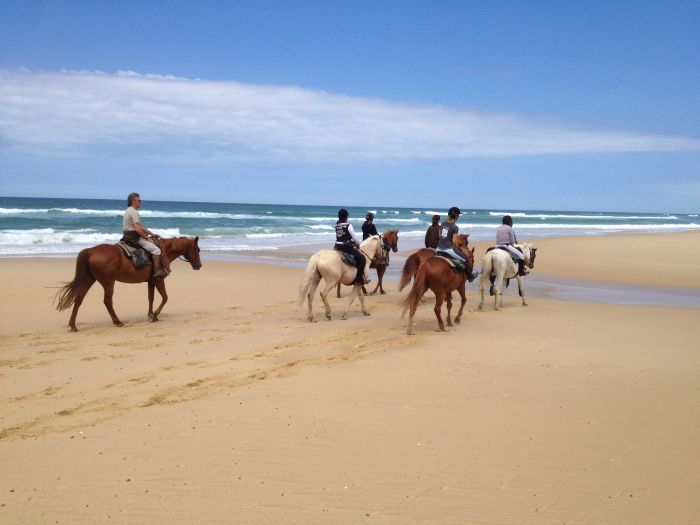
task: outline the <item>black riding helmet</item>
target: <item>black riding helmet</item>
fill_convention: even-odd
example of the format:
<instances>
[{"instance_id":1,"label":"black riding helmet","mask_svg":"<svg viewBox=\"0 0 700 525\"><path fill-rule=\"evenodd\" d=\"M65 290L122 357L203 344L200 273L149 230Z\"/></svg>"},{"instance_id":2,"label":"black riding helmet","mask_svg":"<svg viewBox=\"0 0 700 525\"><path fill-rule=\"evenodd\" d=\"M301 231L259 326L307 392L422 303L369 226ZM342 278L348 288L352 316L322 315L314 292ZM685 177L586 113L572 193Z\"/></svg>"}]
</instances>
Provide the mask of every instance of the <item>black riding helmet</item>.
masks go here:
<instances>
[{"instance_id":1,"label":"black riding helmet","mask_svg":"<svg viewBox=\"0 0 700 525\"><path fill-rule=\"evenodd\" d=\"M338 218L341 222L345 222L348 219L349 215L348 211L345 209L343 208L338 211Z\"/></svg>"},{"instance_id":2,"label":"black riding helmet","mask_svg":"<svg viewBox=\"0 0 700 525\"><path fill-rule=\"evenodd\" d=\"M502 223L508 225L512 227L513 226L513 222L511 216L509 215L505 215L502 219Z\"/></svg>"},{"instance_id":3,"label":"black riding helmet","mask_svg":"<svg viewBox=\"0 0 700 525\"><path fill-rule=\"evenodd\" d=\"M456 207L451 207L448 211L448 217L450 218L457 219L461 213L460 209Z\"/></svg>"}]
</instances>

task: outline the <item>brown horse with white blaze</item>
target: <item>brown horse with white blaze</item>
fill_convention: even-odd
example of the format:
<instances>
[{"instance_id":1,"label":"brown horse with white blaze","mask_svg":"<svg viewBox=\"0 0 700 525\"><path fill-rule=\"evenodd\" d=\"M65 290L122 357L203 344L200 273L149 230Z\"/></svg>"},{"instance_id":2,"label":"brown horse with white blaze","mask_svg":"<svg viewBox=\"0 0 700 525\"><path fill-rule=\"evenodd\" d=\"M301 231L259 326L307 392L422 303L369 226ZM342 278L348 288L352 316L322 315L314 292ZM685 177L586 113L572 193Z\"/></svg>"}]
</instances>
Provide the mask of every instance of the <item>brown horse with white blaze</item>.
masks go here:
<instances>
[{"instance_id":1,"label":"brown horse with white blaze","mask_svg":"<svg viewBox=\"0 0 700 525\"><path fill-rule=\"evenodd\" d=\"M466 301L466 284L468 276L472 272L474 261L474 248L467 250L467 235L453 235L453 246L467 257L467 272L455 272L445 258L438 256L431 257L421 264L415 276L415 280L407 298L401 304L403 308L403 314L409 311L409 319L407 331L407 335L413 335L413 318L423 296L429 288L434 292L436 300L434 310L438 323L440 331L446 331L441 315L441 308L443 301L447 301L447 326L452 326L451 314L452 300L452 291L457 290L461 298L461 304L457 315L453 321L459 325Z\"/></svg>"},{"instance_id":2,"label":"brown horse with white blaze","mask_svg":"<svg viewBox=\"0 0 700 525\"><path fill-rule=\"evenodd\" d=\"M74 279L62 287L55 296L56 308L60 311L73 307L69 323L71 331L77 331L76 324L77 313L87 292L96 281L100 283L104 290L104 303L115 326L123 326L113 308L112 301L115 282L134 283L148 282L148 298L149 302L148 317L151 322L158 321L158 316L168 299L163 278L152 278L153 271L151 266L137 268L130 258L126 257L119 246L110 244L101 244L94 247L85 249L79 252L76 262L76 270ZM162 262L166 268L173 259L181 258L190 263L194 270L199 270L202 266L199 253L198 238L179 237L168 239L160 239L160 246L162 253ZM161 304L153 312L154 292L156 288L162 299Z\"/></svg>"}]
</instances>

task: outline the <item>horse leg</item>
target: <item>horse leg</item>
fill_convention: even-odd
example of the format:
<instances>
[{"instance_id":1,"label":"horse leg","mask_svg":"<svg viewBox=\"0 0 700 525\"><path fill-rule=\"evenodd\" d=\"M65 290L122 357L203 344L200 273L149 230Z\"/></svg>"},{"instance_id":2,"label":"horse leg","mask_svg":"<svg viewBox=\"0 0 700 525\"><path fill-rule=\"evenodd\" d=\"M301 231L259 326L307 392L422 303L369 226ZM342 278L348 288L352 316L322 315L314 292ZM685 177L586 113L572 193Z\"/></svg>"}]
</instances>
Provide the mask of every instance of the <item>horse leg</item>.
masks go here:
<instances>
[{"instance_id":1,"label":"horse leg","mask_svg":"<svg viewBox=\"0 0 700 525\"><path fill-rule=\"evenodd\" d=\"M76 322L77 314L83 300L90 288L94 284L95 280L93 277L92 281L77 293L75 299L69 323L70 330L77 333Z\"/></svg>"},{"instance_id":2,"label":"horse leg","mask_svg":"<svg viewBox=\"0 0 700 525\"><path fill-rule=\"evenodd\" d=\"M366 316L370 316L370 314L365 307L364 298L363 294L358 294L359 299L361 306L362 313Z\"/></svg>"},{"instance_id":3,"label":"horse leg","mask_svg":"<svg viewBox=\"0 0 700 525\"><path fill-rule=\"evenodd\" d=\"M353 302L356 295L363 301L362 297L362 293L360 291L360 285L354 285L350 295L348 304L345 311L342 315L341 320L347 320L347 315Z\"/></svg>"},{"instance_id":4,"label":"horse leg","mask_svg":"<svg viewBox=\"0 0 700 525\"><path fill-rule=\"evenodd\" d=\"M341 291L340 293L341 288L341 284L340 281L337 285L337 298L341 298Z\"/></svg>"},{"instance_id":5,"label":"horse leg","mask_svg":"<svg viewBox=\"0 0 700 525\"><path fill-rule=\"evenodd\" d=\"M522 299L522 306L528 306L528 305L525 299L524 289L524 285L523 281L522 276L518 275L516 277L518 283L519 293Z\"/></svg>"},{"instance_id":6,"label":"horse leg","mask_svg":"<svg viewBox=\"0 0 700 525\"><path fill-rule=\"evenodd\" d=\"M448 292L446 296L447 312L447 324L448 328L453 326L451 318L452 297L452 293Z\"/></svg>"},{"instance_id":7,"label":"horse leg","mask_svg":"<svg viewBox=\"0 0 700 525\"><path fill-rule=\"evenodd\" d=\"M377 266L376 269L377 276L378 278L378 282L374 289L370 294L370 295L374 295L378 292L376 291L379 290L381 294L385 294L385 291L383 290L382 281L386 268L385 266Z\"/></svg>"},{"instance_id":8,"label":"horse leg","mask_svg":"<svg viewBox=\"0 0 700 525\"><path fill-rule=\"evenodd\" d=\"M318 274L316 274L308 291L307 296L308 305L307 318L308 322L314 322L312 307L312 304L315 294L317 288L321 278Z\"/></svg>"},{"instance_id":9,"label":"horse leg","mask_svg":"<svg viewBox=\"0 0 700 525\"><path fill-rule=\"evenodd\" d=\"M458 324L461 322L461 318L463 311L465 305L467 301L465 290L466 286L465 282L458 290L461 299L461 303L460 308L457 315L454 320L455 323Z\"/></svg>"},{"instance_id":10,"label":"horse leg","mask_svg":"<svg viewBox=\"0 0 700 525\"><path fill-rule=\"evenodd\" d=\"M331 282L325 286L325 287L320 293L321 298L324 304L325 311L325 315L326 319L331 320L331 310L330 305L327 299L327 297L330 292L336 284L336 282ZM352 295L351 297L351 303L352 301Z\"/></svg>"},{"instance_id":11,"label":"horse leg","mask_svg":"<svg viewBox=\"0 0 700 525\"><path fill-rule=\"evenodd\" d=\"M496 311L500 310L503 306L503 298L504 276L500 273L496 278L494 286L495 290L494 301L494 308Z\"/></svg>"},{"instance_id":12,"label":"horse leg","mask_svg":"<svg viewBox=\"0 0 700 525\"><path fill-rule=\"evenodd\" d=\"M443 321L441 317L441 308L445 295L441 290L435 293L436 303L434 309L435 314L437 318L439 326L439 330L445 332L446 330Z\"/></svg>"},{"instance_id":13,"label":"horse leg","mask_svg":"<svg viewBox=\"0 0 700 525\"><path fill-rule=\"evenodd\" d=\"M164 306L168 300L168 297L165 286L165 281L163 278L154 280L154 284L156 288L161 296L161 302L160 304L153 314L153 318L151 320L154 322L158 321L158 316L161 312Z\"/></svg>"},{"instance_id":14,"label":"horse leg","mask_svg":"<svg viewBox=\"0 0 700 525\"><path fill-rule=\"evenodd\" d=\"M148 280L148 319L151 321L157 321L157 319L154 319L153 311L153 307L155 287L153 280Z\"/></svg>"},{"instance_id":15,"label":"horse leg","mask_svg":"<svg viewBox=\"0 0 700 525\"><path fill-rule=\"evenodd\" d=\"M123 323L119 319L116 314L113 308L113 296L115 280L107 281L100 281L100 283L104 289L104 299L103 301L113 322L113 324L119 327L123 327Z\"/></svg>"},{"instance_id":16,"label":"horse leg","mask_svg":"<svg viewBox=\"0 0 700 525\"><path fill-rule=\"evenodd\" d=\"M483 311L484 302L485 282L487 278L485 272L481 274L479 283L480 289L480 302L478 306L478 311Z\"/></svg>"}]
</instances>

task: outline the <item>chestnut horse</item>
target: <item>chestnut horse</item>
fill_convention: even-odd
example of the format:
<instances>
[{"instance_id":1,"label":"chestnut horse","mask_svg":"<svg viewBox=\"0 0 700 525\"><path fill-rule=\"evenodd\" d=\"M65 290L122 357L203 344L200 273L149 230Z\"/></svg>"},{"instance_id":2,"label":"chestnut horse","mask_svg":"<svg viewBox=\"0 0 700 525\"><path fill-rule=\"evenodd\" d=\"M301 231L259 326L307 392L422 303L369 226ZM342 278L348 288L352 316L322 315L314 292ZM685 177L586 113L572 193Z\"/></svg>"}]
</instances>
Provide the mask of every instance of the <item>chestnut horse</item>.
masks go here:
<instances>
[{"instance_id":1,"label":"chestnut horse","mask_svg":"<svg viewBox=\"0 0 700 525\"><path fill-rule=\"evenodd\" d=\"M455 272L444 258L439 256L430 257L418 268L412 288L407 297L401 304L403 308L403 315L409 310L409 319L407 331L407 335L413 335L413 318L423 296L428 289L432 290L436 298L434 311L437 318L440 331L446 331L441 315L441 307L444 299L447 303L447 325L452 326L451 316L452 296L452 291L457 290L461 298L461 304L454 322L459 324L466 301L465 289L468 274L472 271L474 263L474 247L470 250L466 248L468 235L458 235L453 236L453 246L467 257L467 272Z\"/></svg>"},{"instance_id":2,"label":"chestnut horse","mask_svg":"<svg viewBox=\"0 0 700 525\"><path fill-rule=\"evenodd\" d=\"M80 251L77 258L75 276L72 282L66 284L59 290L54 299L57 310L62 311L73 306L69 324L71 331L78 331L75 324L78 311L85 296L96 280L104 288L104 303L115 326L124 326L113 309L112 300L115 281L130 283L148 282L148 298L149 302L148 317L151 322L158 321L158 316L168 299L163 278L152 279L153 269L150 265L137 269L131 259L126 257L119 245L101 244L100 245ZM202 265L199 254L198 238L179 237L168 239L160 239L163 266L168 267L170 262L179 257L190 263L194 270L199 270ZM154 289L158 290L162 300L155 312L153 311Z\"/></svg>"},{"instance_id":3,"label":"chestnut horse","mask_svg":"<svg viewBox=\"0 0 700 525\"><path fill-rule=\"evenodd\" d=\"M377 273L378 282L373 291L368 294L373 296L379 290L381 294L385 294L382 284L384 275L389 264L389 257L390 251L397 252L398 250L398 229L392 229L380 235L383 243L383 256L371 261L370 268L375 268ZM341 298L340 289L340 282L337 286L337 297ZM367 295L366 289L362 285L362 290L365 295Z\"/></svg>"},{"instance_id":4,"label":"chestnut horse","mask_svg":"<svg viewBox=\"0 0 700 525\"><path fill-rule=\"evenodd\" d=\"M406 260L404 264L398 290L400 291L408 285L415 276L421 264L437 254L435 248L421 248L409 256ZM465 252L468 247L468 240L469 234L464 234L465 242L464 246L462 248Z\"/></svg>"}]
</instances>

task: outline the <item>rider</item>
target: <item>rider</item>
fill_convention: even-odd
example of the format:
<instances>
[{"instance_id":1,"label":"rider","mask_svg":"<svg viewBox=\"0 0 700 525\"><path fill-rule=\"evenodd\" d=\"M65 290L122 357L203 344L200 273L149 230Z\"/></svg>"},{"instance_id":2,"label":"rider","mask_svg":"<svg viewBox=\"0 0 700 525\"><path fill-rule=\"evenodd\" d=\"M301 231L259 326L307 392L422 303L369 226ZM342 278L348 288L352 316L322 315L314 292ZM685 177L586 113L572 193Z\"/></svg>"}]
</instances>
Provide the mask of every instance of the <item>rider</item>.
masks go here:
<instances>
[{"instance_id":1,"label":"rider","mask_svg":"<svg viewBox=\"0 0 700 525\"><path fill-rule=\"evenodd\" d=\"M349 212L345 209L338 210L338 220L335 226L336 239L334 249L353 255L354 255L357 267L357 274L355 280L355 284L361 285L370 282L364 280L364 269L366 265L366 261L363 253L358 249L361 242L358 235L354 231L353 226L348 222Z\"/></svg>"},{"instance_id":2,"label":"rider","mask_svg":"<svg viewBox=\"0 0 700 525\"><path fill-rule=\"evenodd\" d=\"M425 237L424 243L426 248L431 248L436 249L438 245L440 237L440 216L436 214L432 216L432 224L428 228L426 232Z\"/></svg>"},{"instance_id":3,"label":"rider","mask_svg":"<svg viewBox=\"0 0 700 525\"><path fill-rule=\"evenodd\" d=\"M512 219L510 215L505 215L502 219L502 225L497 228L496 235L496 244L498 248L502 248L506 250L511 254L518 259L518 275L523 276L527 275L529 273L525 268L524 256L518 247L514 246L518 243L515 233L512 227L513 223Z\"/></svg>"},{"instance_id":4,"label":"rider","mask_svg":"<svg viewBox=\"0 0 700 525\"><path fill-rule=\"evenodd\" d=\"M141 223L141 219L138 210L141 206L141 199L138 193L133 192L128 195L127 201L128 207L125 212L123 222L123 227L124 239L128 244L140 246L147 251L152 254L154 270L153 278L167 277L170 271L161 265L161 251L159 247L149 239L153 239L157 241L160 237L152 232Z\"/></svg>"},{"instance_id":5,"label":"rider","mask_svg":"<svg viewBox=\"0 0 700 525\"><path fill-rule=\"evenodd\" d=\"M366 240L369 236L374 235L378 235L376 227L373 223L374 215L371 211L366 215L366 219L362 226L363 240Z\"/></svg>"},{"instance_id":6,"label":"rider","mask_svg":"<svg viewBox=\"0 0 700 525\"><path fill-rule=\"evenodd\" d=\"M460 231L456 223L461 213L458 207L453 207L448 210L448 216L447 220L443 222L440 228L440 237L437 248L437 252L445 252L448 256L461 262L465 269L468 270L468 262L466 256L458 250L455 250L453 244L452 237ZM477 277L478 272L472 272L467 278L471 282Z\"/></svg>"}]
</instances>

